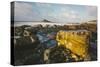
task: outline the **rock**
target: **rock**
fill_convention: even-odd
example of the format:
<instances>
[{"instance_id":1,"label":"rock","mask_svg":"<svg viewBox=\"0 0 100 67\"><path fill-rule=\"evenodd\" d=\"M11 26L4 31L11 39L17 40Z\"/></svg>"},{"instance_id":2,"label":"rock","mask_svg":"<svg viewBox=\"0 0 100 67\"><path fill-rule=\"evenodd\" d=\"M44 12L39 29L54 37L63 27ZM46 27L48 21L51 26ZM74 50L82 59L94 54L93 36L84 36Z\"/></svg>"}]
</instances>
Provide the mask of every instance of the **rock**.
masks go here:
<instances>
[{"instance_id":1,"label":"rock","mask_svg":"<svg viewBox=\"0 0 100 67\"><path fill-rule=\"evenodd\" d=\"M70 51L77 55L83 58L85 59L83 60L90 60L89 51L88 52L89 44L89 36L87 39L87 35L88 31L81 30L80 32L80 30L78 31L79 30L75 31L77 30L73 31L59 31L57 34L56 39L58 42L58 46L61 45L68 49L72 50ZM82 32L84 32L84 36L83 33L81 36L81 31ZM74 57L77 61L77 57L74 56ZM80 33L80 35L77 34L77 33L78 32ZM85 35L85 33L86 33L86 34Z\"/></svg>"}]
</instances>

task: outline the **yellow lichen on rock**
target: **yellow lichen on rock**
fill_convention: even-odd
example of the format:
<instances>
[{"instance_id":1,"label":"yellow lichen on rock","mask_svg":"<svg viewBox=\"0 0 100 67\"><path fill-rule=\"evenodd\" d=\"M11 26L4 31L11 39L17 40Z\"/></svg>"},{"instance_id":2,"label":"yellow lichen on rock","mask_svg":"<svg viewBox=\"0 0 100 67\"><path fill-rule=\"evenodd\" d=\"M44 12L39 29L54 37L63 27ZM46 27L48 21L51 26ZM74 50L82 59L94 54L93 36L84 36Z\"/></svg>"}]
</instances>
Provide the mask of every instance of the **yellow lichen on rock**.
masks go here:
<instances>
[{"instance_id":1,"label":"yellow lichen on rock","mask_svg":"<svg viewBox=\"0 0 100 67\"><path fill-rule=\"evenodd\" d=\"M90 35L88 31L84 30L79 31L81 30L77 31L79 30L75 31L62 31L62 30L58 32L56 36L56 40L58 41L58 46L61 46L59 45L66 47L66 48L71 50L72 52L73 53L81 57L85 60L89 60L89 58L90 60L88 51L89 41L89 37L88 36ZM76 57L74 56L73 56L74 58ZM76 59L77 61L77 58Z\"/></svg>"}]
</instances>

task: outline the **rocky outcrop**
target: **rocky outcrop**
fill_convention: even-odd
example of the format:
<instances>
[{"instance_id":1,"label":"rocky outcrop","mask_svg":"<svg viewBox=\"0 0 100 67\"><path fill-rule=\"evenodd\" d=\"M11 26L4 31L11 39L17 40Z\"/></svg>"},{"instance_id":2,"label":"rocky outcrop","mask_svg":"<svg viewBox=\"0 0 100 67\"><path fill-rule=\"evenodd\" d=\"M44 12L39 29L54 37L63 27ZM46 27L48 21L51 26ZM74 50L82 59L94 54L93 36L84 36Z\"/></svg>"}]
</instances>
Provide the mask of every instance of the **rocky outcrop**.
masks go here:
<instances>
[{"instance_id":1,"label":"rocky outcrop","mask_svg":"<svg viewBox=\"0 0 100 67\"><path fill-rule=\"evenodd\" d=\"M61 46L67 47L65 48L72 50L70 51L75 54L72 54L73 56L76 60L77 61L80 59L77 59L77 56L75 58L75 55L81 56L79 57L83 58L85 60L90 60L89 51L88 53L89 43L89 37L88 36L90 35L88 31L84 31L85 30L79 31L81 30L77 31L59 31L57 34L56 40L58 41L58 46L63 45ZM82 33L84 32L84 34ZM80 34L77 34L78 33Z\"/></svg>"}]
</instances>

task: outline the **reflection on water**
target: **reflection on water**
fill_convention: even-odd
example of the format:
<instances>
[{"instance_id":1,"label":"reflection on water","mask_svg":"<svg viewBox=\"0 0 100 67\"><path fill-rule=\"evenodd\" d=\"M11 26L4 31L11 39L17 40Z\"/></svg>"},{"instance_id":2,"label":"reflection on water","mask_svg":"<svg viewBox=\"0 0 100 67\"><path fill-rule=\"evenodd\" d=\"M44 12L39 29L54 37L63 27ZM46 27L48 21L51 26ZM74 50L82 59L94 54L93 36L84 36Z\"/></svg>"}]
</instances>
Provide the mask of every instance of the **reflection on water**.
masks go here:
<instances>
[{"instance_id":1,"label":"reflection on water","mask_svg":"<svg viewBox=\"0 0 100 67\"><path fill-rule=\"evenodd\" d=\"M57 35L54 35L57 33L53 32L46 34L44 32L40 31L38 33L37 31L37 36L39 39L41 43L46 44L44 45L48 47L47 48L53 47L57 45L57 41L53 38Z\"/></svg>"}]
</instances>

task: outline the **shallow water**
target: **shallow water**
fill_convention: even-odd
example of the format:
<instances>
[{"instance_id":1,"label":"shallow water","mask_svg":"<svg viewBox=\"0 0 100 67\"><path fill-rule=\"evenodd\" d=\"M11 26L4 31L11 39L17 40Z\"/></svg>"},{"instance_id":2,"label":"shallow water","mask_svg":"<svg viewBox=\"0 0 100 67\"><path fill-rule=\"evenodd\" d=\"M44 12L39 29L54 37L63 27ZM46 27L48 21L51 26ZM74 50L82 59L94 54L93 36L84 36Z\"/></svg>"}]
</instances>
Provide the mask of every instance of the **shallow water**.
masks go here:
<instances>
[{"instance_id":1,"label":"shallow water","mask_svg":"<svg viewBox=\"0 0 100 67\"><path fill-rule=\"evenodd\" d=\"M56 39L52 39L46 36L49 34L47 34L46 34L42 32L38 32L37 34L37 38L38 37L40 42L47 46L47 48L49 48L53 47L57 45L57 43ZM54 34L50 34L52 36L56 35L55 34L54 32Z\"/></svg>"}]
</instances>

